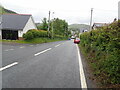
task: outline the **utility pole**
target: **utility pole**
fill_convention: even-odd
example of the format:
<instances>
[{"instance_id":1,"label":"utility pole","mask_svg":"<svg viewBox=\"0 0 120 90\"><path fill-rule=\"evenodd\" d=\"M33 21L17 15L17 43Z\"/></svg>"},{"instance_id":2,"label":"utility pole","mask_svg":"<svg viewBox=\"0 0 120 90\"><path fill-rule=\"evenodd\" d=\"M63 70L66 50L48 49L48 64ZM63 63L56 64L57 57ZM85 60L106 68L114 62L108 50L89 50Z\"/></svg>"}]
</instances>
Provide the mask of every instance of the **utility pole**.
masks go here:
<instances>
[{"instance_id":1,"label":"utility pole","mask_svg":"<svg viewBox=\"0 0 120 90\"><path fill-rule=\"evenodd\" d=\"M90 24L90 32L92 29L92 20L93 12L93 8L91 8L91 13Z\"/></svg>"},{"instance_id":2,"label":"utility pole","mask_svg":"<svg viewBox=\"0 0 120 90\"><path fill-rule=\"evenodd\" d=\"M53 31L54 27L53 28L54 20L54 15L53 17L54 13L53 11L52 16L53 16L52 27L52 39L54 36L54 29Z\"/></svg>"},{"instance_id":3,"label":"utility pole","mask_svg":"<svg viewBox=\"0 0 120 90\"><path fill-rule=\"evenodd\" d=\"M49 11L48 23L48 37L50 37L50 13L52 12Z\"/></svg>"}]
</instances>

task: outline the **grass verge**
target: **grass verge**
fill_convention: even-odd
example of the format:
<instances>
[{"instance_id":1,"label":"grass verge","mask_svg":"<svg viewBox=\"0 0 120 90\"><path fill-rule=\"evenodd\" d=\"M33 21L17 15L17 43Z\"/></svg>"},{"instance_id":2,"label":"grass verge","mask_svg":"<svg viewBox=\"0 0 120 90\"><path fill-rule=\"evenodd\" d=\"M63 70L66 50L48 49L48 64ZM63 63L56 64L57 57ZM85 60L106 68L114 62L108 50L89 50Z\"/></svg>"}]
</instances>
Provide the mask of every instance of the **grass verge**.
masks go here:
<instances>
[{"instance_id":1,"label":"grass verge","mask_svg":"<svg viewBox=\"0 0 120 90\"><path fill-rule=\"evenodd\" d=\"M0 40L0 42L4 42L13 43L18 43L27 44L31 44L44 43L53 42L57 41L68 40L66 38L62 39L56 38L52 39L48 38L35 38L31 40Z\"/></svg>"}]
</instances>

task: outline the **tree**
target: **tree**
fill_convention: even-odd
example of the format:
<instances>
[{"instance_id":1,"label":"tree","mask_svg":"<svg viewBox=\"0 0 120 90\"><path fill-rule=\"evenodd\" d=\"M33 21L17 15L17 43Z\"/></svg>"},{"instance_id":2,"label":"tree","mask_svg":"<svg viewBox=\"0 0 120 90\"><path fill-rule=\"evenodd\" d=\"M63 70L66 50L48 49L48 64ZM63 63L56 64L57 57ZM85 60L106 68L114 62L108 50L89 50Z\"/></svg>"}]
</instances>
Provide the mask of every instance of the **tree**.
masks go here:
<instances>
[{"instance_id":1,"label":"tree","mask_svg":"<svg viewBox=\"0 0 120 90\"><path fill-rule=\"evenodd\" d=\"M47 18L43 18L41 25L38 26L38 29L45 30L47 31L48 27Z\"/></svg>"},{"instance_id":2,"label":"tree","mask_svg":"<svg viewBox=\"0 0 120 90\"><path fill-rule=\"evenodd\" d=\"M68 34L68 23L64 20L62 20L58 18L57 18L53 20L52 20L51 24L52 23L51 25L53 25L54 33L58 35L67 36Z\"/></svg>"}]
</instances>

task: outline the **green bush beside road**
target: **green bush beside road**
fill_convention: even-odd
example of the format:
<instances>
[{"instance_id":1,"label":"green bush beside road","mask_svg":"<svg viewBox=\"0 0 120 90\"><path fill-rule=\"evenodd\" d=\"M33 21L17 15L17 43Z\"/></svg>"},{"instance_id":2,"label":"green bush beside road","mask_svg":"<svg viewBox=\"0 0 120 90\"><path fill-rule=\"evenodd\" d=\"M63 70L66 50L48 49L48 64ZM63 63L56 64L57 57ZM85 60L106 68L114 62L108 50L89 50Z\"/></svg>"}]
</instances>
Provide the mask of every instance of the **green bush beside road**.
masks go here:
<instances>
[{"instance_id":1,"label":"green bush beside road","mask_svg":"<svg viewBox=\"0 0 120 90\"><path fill-rule=\"evenodd\" d=\"M103 85L119 85L120 87L120 24L119 22L115 22L107 26L103 27L97 30L93 30L89 32L84 32L86 33L81 34L80 38L81 40L80 46L82 50L82 51L87 58L86 58L90 64L94 72L94 74Z\"/></svg>"},{"instance_id":2,"label":"green bush beside road","mask_svg":"<svg viewBox=\"0 0 120 90\"><path fill-rule=\"evenodd\" d=\"M36 30L32 29L33 30L29 30L27 33L23 34L23 38L26 40L30 40L36 38L47 37L47 31L40 30Z\"/></svg>"}]
</instances>

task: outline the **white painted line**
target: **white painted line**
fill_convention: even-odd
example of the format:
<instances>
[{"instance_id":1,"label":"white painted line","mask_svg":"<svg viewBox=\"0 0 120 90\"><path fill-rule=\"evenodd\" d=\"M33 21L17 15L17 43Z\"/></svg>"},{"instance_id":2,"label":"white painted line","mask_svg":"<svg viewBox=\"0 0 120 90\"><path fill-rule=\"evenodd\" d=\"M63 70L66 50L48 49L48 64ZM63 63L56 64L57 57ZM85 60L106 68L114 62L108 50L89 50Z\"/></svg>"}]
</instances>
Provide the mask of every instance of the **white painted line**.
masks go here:
<instances>
[{"instance_id":1,"label":"white painted line","mask_svg":"<svg viewBox=\"0 0 120 90\"><path fill-rule=\"evenodd\" d=\"M6 51L15 50L13 49L6 49L8 50L3 50Z\"/></svg>"},{"instance_id":2,"label":"white painted line","mask_svg":"<svg viewBox=\"0 0 120 90\"><path fill-rule=\"evenodd\" d=\"M29 46L33 46L35 45L31 45Z\"/></svg>"},{"instance_id":3,"label":"white painted line","mask_svg":"<svg viewBox=\"0 0 120 90\"><path fill-rule=\"evenodd\" d=\"M0 68L0 71L2 71L13 66L18 64L18 62L15 62L11 64L4 67Z\"/></svg>"},{"instance_id":4,"label":"white painted line","mask_svg":"<svg viewBox=\"0 0 120 90\"><path fill-rule=\"evenodd\" d=\"M10 51L8 50L3 50L6 51Z\"/></svg>"},{"instance_id":5,"label":"white painted line","mask_svg":"<svg viewBox=\"0 0 120 90\"><path fill-rule=\"evenodd\" d=\"M11 49L9 50L13 50L15 49Z\"/></svg>"},{"instance_id":6,"label":"white painted line","mask_svg":"<svg viewBox=\"0 0 120 90\"><path fill-rule=\"evenodd\" d=\"M23 47L19 47L21 48L25 48L25 46L21 46Z\"/></svg>"},{"instance_id":7,"label":"white painted line","mask_svg":"<svg viewBox=\"0 0 120 90\"><path fill-rule=\"evenodd\" d=\"M87 90L87 85L85 76L83 68L83 64L82 63L80 54L78 45L76 45L78 53L79 65L80 76L81 84L81 88L83 89L84 87L84 90Z\"/></svg>"},{"instance_id":8,"label":"white painted line","mask_svg":"<svg viewBox=\"0 0 120 90\"><path fill-rule=\"evenodd\" d=\"M54 47L57 47L61 45L62 44L59 44Z\"/></svg>"},{"instance_id":9,"label":"white painted line","mask_svg":"<svg viewBox=\"0 0 120 90\"><path fill-rule=\"evenodd\" d=\"M34 56L37 56L41 54L46 52L47 51L51 50L53 48L49 48L47 49L42 51L38 53L34 54Z\"/></svg>"}]
</instances>

